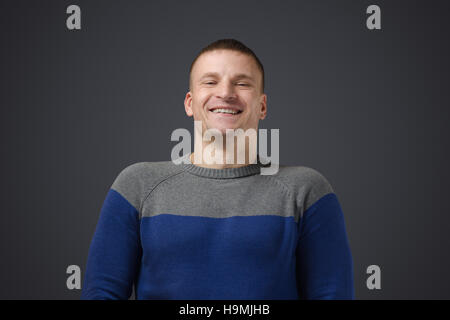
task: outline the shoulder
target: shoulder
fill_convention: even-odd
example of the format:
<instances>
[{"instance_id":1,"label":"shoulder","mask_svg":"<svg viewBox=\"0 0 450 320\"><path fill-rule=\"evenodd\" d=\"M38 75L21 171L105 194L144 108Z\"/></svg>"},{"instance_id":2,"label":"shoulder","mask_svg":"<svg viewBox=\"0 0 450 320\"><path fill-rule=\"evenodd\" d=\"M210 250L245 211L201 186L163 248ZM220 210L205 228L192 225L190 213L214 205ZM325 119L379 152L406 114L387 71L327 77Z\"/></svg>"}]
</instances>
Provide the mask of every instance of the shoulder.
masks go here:
<instances>
[{"instance_id":1,"label":"shoulder","mask_svg":"<svg viewBox=\"0 0 450 320\"><path fill-rule=\"evenodd\" d=\"M129 165L124 168L120 172L117 176L113 184L113 187L120 188L130 183L134 184L137 182L150 182L164 177L182 170L181 167L176 165L170 161L161 161L157 162L140 162Z\"/></svg>"},{"instance_id":2,"label":"shoulder","mask_svg":"<svg viewBox=\"0 0 450 320\"><path fill-rule=\"evenodd\" d=\"M183 171L180 165L175 165L172 161L160 161L156 162L139 162L129 165L122 169L115 179L110 188L113 189L119 193L138 210L139 210L142 199L144 198L147 192L160 182Z\"/></svg>"},{"instance_id":3,"label":"shoulder","mask_svg":"<svg viewBox=\"0 0 450 320\"><path fill-rule=\"evenodd\" d=\"M272 176L286 185L291 191L297 199L298 205L305 211L318 200L327 194L334 193L333 187L325 176L318 170L310 167L302 166L280 166L278 172Z\"/></svg>"}]
</instances>

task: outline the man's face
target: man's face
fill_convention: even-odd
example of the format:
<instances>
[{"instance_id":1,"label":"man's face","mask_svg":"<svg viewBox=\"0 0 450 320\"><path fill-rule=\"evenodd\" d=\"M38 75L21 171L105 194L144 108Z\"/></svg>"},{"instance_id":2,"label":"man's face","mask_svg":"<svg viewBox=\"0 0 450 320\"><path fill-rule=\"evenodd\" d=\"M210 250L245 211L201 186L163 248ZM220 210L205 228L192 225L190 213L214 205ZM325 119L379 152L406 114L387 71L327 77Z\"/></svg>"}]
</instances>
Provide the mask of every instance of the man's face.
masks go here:
<instances>
[{"instance_id":1,"label":"man's face","mask_svg":"<svg viewBox=\"0 0 450 320\"><path fill-rule=\"evenodd\" d=\"M186 94L185 101L185 109L188 116L193 116L195 121L202 121L203 132L211 128L219 129L224 135L227 129L234 129L241 128L245 130L252 128L257 130L259 120L266 117L266 96L262 91L262 75L253 58L237 51L227 50L214 50L203 54L198 58L191 72L191 91ZM223 109L239 113L235 114L222 112L218 109Z\"/></svg>"}]
</instances>

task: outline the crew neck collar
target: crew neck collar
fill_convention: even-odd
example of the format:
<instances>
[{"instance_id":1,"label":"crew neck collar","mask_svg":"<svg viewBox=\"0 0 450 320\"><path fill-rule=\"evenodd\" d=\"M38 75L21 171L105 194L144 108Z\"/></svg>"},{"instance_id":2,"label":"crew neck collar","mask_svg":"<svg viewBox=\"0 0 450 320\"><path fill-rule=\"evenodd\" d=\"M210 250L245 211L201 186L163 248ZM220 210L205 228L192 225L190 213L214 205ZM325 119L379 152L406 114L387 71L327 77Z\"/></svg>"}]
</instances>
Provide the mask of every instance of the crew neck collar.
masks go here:
<instances>
[{"instance_id":1,"label":"crew neck collar","mask_svg":"<svg viewBox=\"0 0 450 320\"><path fill-rule=\"evenodd\" d=\"M183 160L181 164L184 170L198 176L215 179L222 179L237 178L259 174L260 174L262 168L271 164L262 164L260 161L260 157L261 156L257 155L257 163L234 168L224 168L220 169L212 168L207 168L203 167L193 164L190 160L190 155L192 154L188 154L180 158Z\"/></svg>"}]
</instances>

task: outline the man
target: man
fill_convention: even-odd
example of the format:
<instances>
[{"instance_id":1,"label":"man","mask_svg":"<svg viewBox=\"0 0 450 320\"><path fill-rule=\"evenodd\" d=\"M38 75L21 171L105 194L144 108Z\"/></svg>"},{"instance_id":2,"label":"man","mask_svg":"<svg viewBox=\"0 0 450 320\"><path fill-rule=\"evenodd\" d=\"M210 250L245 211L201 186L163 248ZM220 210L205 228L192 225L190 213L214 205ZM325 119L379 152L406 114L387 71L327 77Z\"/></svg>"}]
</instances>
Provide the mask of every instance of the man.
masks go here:
<instances>
[{"instance_id":1,"label":"man","mask_svg":"<svg viewBox=\"0 0 450 320\"><path fill-rule=\"evenodd\" d=\"M136 163L124 169L115 180L105 199L89 253L82 294L82 299L129 299L134 283L136 299L354 299L352 257L345 229L344 217L336 195L327 180L317 170L300 166L282 166L275 175L260 175L263 164L251 157L250 146L237 150L246 153L245 163L226 163L225 159L232 150L224 145L223 150L215 149L224 161L212 164L204 162L204 154L199 151L203 140L200 136L195 138L194 153L183 157L184 163L176 164L170 161ZM201 121L203 131L214 129L225 135L228 129L257 129L259 120L266 116L267 109L264 91L264 69L256 55L242 43L231 38L214 42L202 50L192 64L190 75L190 90L185 97L185 112L197 121Z\"/></svg>"}]
</instances>

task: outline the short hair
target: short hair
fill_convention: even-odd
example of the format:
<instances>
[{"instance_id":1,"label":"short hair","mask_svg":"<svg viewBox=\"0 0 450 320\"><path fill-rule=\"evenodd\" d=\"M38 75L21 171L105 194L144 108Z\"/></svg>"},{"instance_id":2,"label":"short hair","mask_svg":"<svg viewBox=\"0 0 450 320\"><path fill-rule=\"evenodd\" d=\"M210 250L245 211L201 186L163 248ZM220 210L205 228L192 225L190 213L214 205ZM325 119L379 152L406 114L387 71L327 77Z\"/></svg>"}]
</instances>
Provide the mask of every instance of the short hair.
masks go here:
<instances>
[{"instance_id":1,"label":"short hair","mask_svg":"<svg viewBox=\"0 0 450 320\"><path fill-rule=\"evenodd\" d=\"M193 61L190 67L189 72L189 87L191 87L191 76L192 70L196 62L200 56L204 53L222 49L236 51L247 55L253 58L257 66L261 73L262 77L262 91L264 92L265 81L264 78L264 68L261 62L253 51L241 42L237 40L233 39L220 39L208 45L201 50L197 55Z\"/></svg>"}]
</instances>

